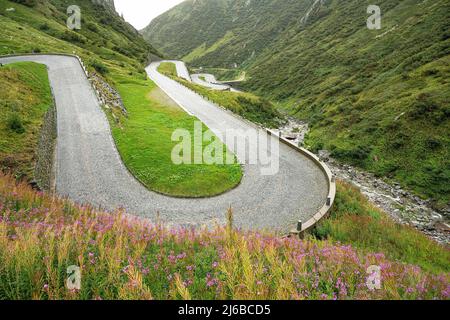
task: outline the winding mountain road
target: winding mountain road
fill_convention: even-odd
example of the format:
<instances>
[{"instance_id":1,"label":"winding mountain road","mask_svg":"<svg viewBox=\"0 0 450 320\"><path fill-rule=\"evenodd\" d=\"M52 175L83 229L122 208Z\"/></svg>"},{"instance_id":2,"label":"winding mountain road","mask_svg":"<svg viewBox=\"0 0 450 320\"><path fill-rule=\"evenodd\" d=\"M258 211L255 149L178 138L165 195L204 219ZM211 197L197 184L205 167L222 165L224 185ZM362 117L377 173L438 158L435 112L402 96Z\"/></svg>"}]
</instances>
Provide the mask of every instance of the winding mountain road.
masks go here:
<instances>
[{"instance_id":1,"label":"winding mountain road","mask_svg":"<svg viewBox=\"0 0 450 320\"><path fill-rule=\"evenodd\" d=\"M230 91L237 92L239 91L235 89L228 85L218 83L214 75L210 74L192 74L191 77L193 82L200 85L216 90L220 91L224 91L228 90Z\"/></svg>"},{"instance_id":2,"label":"winding mountain road","mask_svg":"<svg viewBox=\"0 0 450 320\"><path fill-rule=\"evenodd\" d=\"M282 232L290 230L300 218L305 221L312 217L325 203L328 193L328 184L327 177L313 161L284 144L280 144L280 170L275 176L262 176L260 166L243 163L244 175L242 182L237 188L217 197L202 199L188 199L172 198L149 191L138 182L128 171L121 160L112 137L108 121L84 72L77 59L73 57L52 55L28 56L0 58L0 63L5 64L20 61L32 61L47 65L56 103L58 116L58 133L56 159L56 190L59 195L66 196L79 203L90 203L108 210L123 208L133 214L154 219L159 215L160 219L170 225L182 226L210 224L214 222L224 223L226 210L231 206L234 210L236 225L244 229L269 229ZM181 85L157 72L158 63L153 63L147 69L150 78L163 90L186 110L197 117L216 133L220 133L229 128L251 129L252 125L215 106Z\"/></svg>"}]
</instances>

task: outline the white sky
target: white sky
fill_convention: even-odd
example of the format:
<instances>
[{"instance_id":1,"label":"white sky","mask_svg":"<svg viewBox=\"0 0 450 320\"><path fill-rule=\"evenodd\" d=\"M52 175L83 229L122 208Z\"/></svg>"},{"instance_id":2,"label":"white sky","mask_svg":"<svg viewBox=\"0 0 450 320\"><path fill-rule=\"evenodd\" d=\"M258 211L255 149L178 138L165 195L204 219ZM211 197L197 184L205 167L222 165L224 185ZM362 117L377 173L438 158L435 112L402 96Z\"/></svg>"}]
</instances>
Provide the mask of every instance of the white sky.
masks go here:
<instances>
[{"instance_id":1,"label":"white sky","mask_svg":"<svg viewBox=\"0 0 450 320\"><path fill-rule=\"evenodd\" d=\"M136 29L140 30L147 26L152 20L161 14L178 4L185 0L114 0L117 12L124 15L125 20L133 25Z\"/></svg>"}]
</instances>

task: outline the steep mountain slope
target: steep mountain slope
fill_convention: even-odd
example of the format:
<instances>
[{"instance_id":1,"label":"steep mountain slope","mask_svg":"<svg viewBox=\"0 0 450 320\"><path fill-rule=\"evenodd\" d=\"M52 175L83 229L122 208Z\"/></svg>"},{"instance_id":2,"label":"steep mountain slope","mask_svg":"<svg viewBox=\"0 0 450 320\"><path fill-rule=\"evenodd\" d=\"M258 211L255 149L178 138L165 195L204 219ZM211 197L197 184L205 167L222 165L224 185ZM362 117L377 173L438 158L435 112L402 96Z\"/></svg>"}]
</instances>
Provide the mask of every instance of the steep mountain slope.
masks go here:
<instances>
[{"instance_id":1,"label":"steep mountain slope","mask_svg":"<svg viewBox=\"0 0 450 320\"><path fill-rule=\"evenodd\" d=\"M255 1L227 0L210 0L206 1L187 1L155 20L144 32L147 39L152 39L167 54L185 58L193 66L232 68L237 66L247 72L248 79L245 88L278 102L287 112L309 122L312 130L307 142L313 150L325 148L332 151L334 156L386 177L394 178L420 195L434 198L439 206L448 205L450 198L450 110L449 69L450 59L450 3L445 0L432 1L420 0L379 0L382 14L382 30L369 30L366 26L368 1L308 0L298 1L271 0ZM225 9L208 13L224 22L216 29L202 15L215 3L220 3Z\"/></svg>"},{"instance_id":2,"label":"steep mountain slope","mask_svg":"<svg viewBox=\"0 0 450 320\"><path fill-rule=\"evenodd\" d=\"M186 61L201 65L229 67L249 62L265 48L267 44L277 39L295 21L299 19L299 13L306 12L310 4L309 1L284 0L187 0L156 19L146 28L142 31L144 38L152 43L165 54L177 58L187 57Z\"/></svg>"},{"instance_id":3,"label":"steep mountain slope","mask_svg":"<svg viewBox=\"0 0 450 320\"><path fill-rule=\"evenodd\" d=\"M68 18L67 9L75 3L65 0L18 0L12 1L0 0L0 24L2 28L0 54L9 54L23 52L44 52L48 51L59 52L70 52L75 51L80 54L89 52L97 54L101 59L110 60L136 60L144 64L152 54L159 55L149 44L144 41L138 32L115 12L113 2L105 0L79 0L76 4L81 8L81 29L71 31L65 26Z\"/></svg>"}]
</instances>

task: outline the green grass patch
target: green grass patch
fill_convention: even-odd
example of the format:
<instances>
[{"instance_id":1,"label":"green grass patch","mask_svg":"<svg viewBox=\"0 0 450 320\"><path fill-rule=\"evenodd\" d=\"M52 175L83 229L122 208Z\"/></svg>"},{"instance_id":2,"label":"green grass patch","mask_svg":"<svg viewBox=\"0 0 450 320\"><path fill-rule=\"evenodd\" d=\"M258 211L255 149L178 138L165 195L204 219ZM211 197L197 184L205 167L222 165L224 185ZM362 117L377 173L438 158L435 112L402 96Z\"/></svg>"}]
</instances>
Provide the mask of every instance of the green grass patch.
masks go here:
<instances>
[{"instance_id":1,"label":"green grass patch","mask_svg":"<svg viewBox=\"0 0 450 320\"><path fill-rule=\"evenodd\" d=\"M163 64L162 62L158 68L158 71L166 75L173 76L177 76L176 64L169 62L163 62Z\"/></svg>"},{"instance_id":2,"label":"green grass patch","mask_svg":"<svg viewBox=\"0 0 450 320\"><path fill-rule=\"evenodd\" d=\"M183 57L183 61L190 62L206 55L209 53L213 52L218 49L222 46L232 41L234 36L232 32L227 32L224 36L208 48L205 42L200 46L192 51L187 56Z\"/></svg>"},{"instance_id":3,"label":"green grass patch","mask_svg":"<svg viewBox=\"0 0 450 320\"><path fill-rule=\"evenodd\" d=\"M9 172L19 179L23 179L32 180L35 163L35 153L39 138L40 131L44 118L45 114L53 102L48 78L46 66L40 64L29 62L19 62L0 67L0 171Z\"/></svg>"},{"instance_id":4,"label":"green grass patch","mask_svg":"<svg viewBox=\"0 0 450 320\"><path fill-rule=\"evenodd\" d=\"M436 273L450 271L450 250L438 244L414 228L397 223L384 212L373 206L358 189L344 182L338 182L337 187L337 197L330 218L319 223L313 232L314 236L319 239L349 244L365 252L381 252L391 259L420 266L424 269Z\"/></svg>"},{"instance_id":5,"label":"green grass patch","mask_svg":"<svg viewBox=\"0 0 450 320\"><path fill-rule=\"evenodd\" d=\"M129 77L115 76L116 85L121 95L128 112L128 119L122 118L118 126L115 121L111 121L113 135L119 151L126 166L145 186L152 190L173 196L186 197L202 197L218 195L236 187L242 179L242 170L235 158L235 163L230 165L187 164L175 165L171 158L172 149L179 143L171 140L173 132L178 129L187 129L194 136L194 124L199 119L190 116L161 91L153 82ZM228 150L222 145L224 156ZM203 141L203 147L207 146L210 142ZM209 129L203 126L203 132Z\"/></svg>"}]
</instances>

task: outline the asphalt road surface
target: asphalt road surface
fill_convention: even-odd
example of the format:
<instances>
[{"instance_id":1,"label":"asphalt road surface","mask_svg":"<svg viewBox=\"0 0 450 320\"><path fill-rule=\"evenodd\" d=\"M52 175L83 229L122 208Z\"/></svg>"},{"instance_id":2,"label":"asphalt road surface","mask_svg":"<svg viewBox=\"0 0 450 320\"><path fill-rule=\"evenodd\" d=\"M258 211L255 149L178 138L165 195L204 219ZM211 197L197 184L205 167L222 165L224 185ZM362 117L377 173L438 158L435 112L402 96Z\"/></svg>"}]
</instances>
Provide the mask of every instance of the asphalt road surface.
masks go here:
<instances>
[{"instance_id":1,"label":"asphalt road surface","mask_svg":"<svg viewBox=\"0 0 450 320\"><path fill-rule=\"evenodd\" d=\"M79 203L89 203L107 210L122 208L133 214L154 219L159 215L161 220L172 226L209 225L216 222L224 224L226 211L230 206L234 209L235 225L244 229L270 229L276 231L285 232L294 226L299 218L306 222L325 203L328 192L326 177L312 161L285 145L280 144L279 172L272 176L261 175L261 166L243 163L244 177L241 184L236 188L220 196L204 199L184 199L168 197L147 190L129 173L120 158L111 135L108 121L81 67L76 58L61 56L21 56L23 57L0 58L0 62L5 64L17 61L32 61L48 65L50 82L54 92L58 116L58 132L56 162L56 192ZM206 101L191 91L156 71L157 64L152 64L146 69L151 79L184 108L196 116L216 133L232 128L250 129L254 127Z\"/></svg>"}]
</instances>

